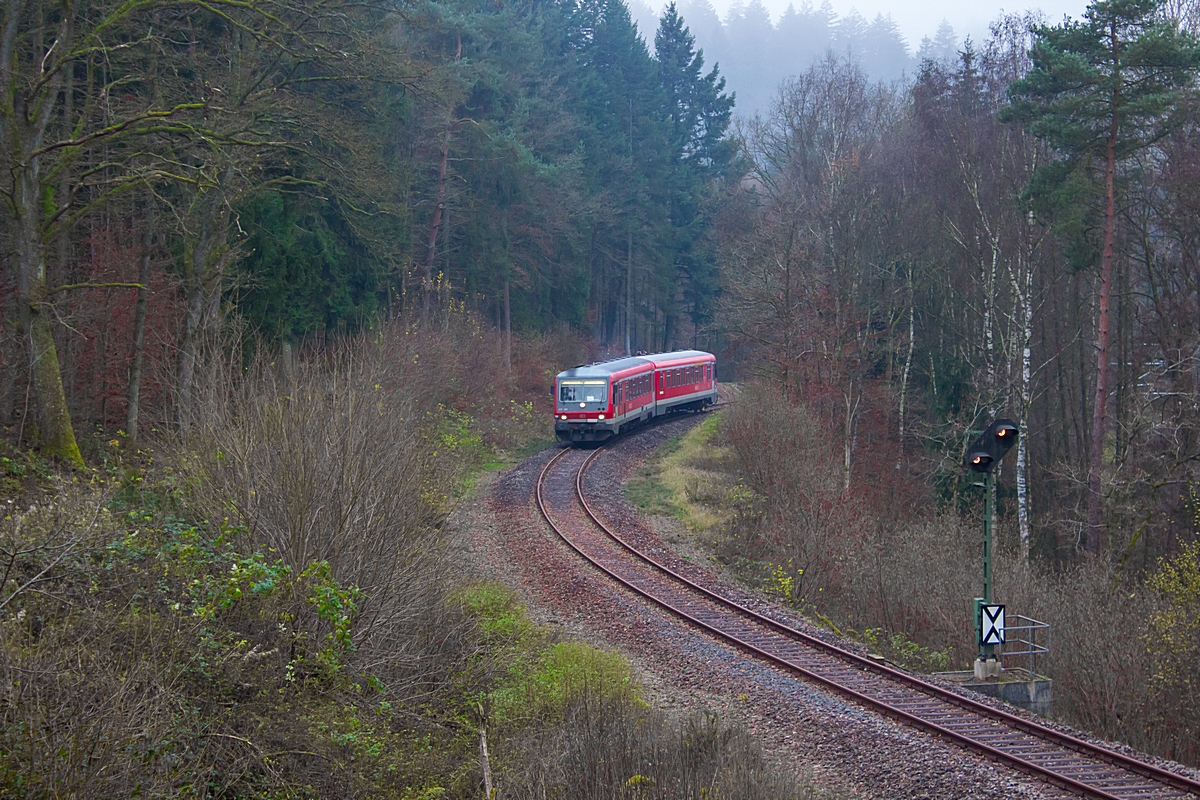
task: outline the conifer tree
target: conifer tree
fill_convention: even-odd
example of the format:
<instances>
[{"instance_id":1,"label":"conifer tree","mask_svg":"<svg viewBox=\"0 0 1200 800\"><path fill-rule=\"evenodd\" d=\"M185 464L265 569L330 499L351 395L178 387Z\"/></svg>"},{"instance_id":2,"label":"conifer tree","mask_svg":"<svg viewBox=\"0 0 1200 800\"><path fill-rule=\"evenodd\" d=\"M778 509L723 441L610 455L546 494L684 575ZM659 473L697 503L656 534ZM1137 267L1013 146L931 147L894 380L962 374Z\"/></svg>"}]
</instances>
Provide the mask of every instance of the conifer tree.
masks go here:
<instances>
[{"instance_id":1,"label":"conifer tree","mask_svg":"<svg viewBox=\"0 0 1200 800\"><path fill-rule=\"evenodd\" d=\"M1036 39L1030 54L1034 68L1009 88L1012 102L1002 119L1024 122L1035 135L1048 141L1063 158L1037 173L1029 190L1052 206L1066 199L1066 190L1081 177L1093 181L1101 164L1102 229L1096 327L1097 362L1090 445L1086 545L1088 552L1099 552L1101 531L1101 484L1105 431L1105 408L1109 390L1109 319L1117 205L1117 168L1124 160L1159 141L1178 124L1184 94L1194 85L1200 58L1200 44L1162 14L1163 0L1098 0L1088 7L1083 20L1035 29Z\"/></svg>"},{"instance_id":2,"label":"conifer tree","mask_svg":"<svg viewBox=\"0 0 1200 800\"><path fill-rule=\"evenodd\" d=\"M707 318L716 286L716 271L712 253L702 239L705 223L700 206L710 182L721 177L729 167L733 155L726 135L735 99L723 92L725 83L716 64L705 74L703 51L695 51L693 38L673 2L662 17L655 39L655 50L660 84L666 93L667 135L671 154L668 199L674 258L672 279L681 278L683 295L690 309L693 325L698 326Z\"/></svg>"}]
</instances>

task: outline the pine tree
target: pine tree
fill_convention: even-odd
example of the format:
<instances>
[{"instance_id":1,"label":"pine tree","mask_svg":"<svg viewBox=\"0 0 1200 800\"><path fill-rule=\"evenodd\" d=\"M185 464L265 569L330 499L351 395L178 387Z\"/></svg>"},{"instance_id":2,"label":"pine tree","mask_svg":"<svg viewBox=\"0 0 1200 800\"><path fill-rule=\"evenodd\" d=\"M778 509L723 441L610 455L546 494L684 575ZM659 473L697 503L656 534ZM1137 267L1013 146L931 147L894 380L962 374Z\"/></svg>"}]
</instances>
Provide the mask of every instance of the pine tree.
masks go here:
<instances>
[{"instance_id":1,"label":"pine tree","mask_svg":"<svg viewBox=\"0 0 1200 800\"><path fill-rule=\"evenodd\" d=\"M1117 207L1117 165L1160 140L1181 121L1180 111L1185 94L1194 84L1200 59L1200 43L1162 15L1163 0L1098 0L1089 6L1082 21L1039 27L1031 54L1033 69L1010 87L1011 104L1002 119L1024 122L1033 134L1048 141L1063 158L1038 173L1031 184L1031 192L1050 205L1062 205L1081 179L1095 180L1095 164L1102 164L1102 233L1096 331L1097 368L1091 427L1086 544L1088 552L1099 552L1102 526L1101 487L1105 431L1105 408L1109 390L1109 316Z\"/></svg>"}]
</instances>

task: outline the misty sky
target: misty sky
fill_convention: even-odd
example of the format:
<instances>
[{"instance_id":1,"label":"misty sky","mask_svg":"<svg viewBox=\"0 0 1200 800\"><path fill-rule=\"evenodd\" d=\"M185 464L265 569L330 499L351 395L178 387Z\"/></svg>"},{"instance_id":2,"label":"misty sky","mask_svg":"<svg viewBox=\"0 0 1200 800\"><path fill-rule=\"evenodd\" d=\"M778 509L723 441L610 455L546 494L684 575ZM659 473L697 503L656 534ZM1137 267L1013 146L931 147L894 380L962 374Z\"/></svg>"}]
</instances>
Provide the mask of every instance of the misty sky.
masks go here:
<instances>
[{"instance_id":1,"label":"misty sky","mask_svg":"<svg viewBox=\"0 0 1200 800\"><path fill-rule=\"evenodd\" d=\"M976 42L986 38L988 24L1003 12L1022 12L1031 8L1040 8L1050 23L1059 23L1065 13L1079 19L1087 5L1086 0L1019 0L1004 3L997 0L900 0L832 0L833 9L841 16L854 8L870 22L878 13L891 14L907 41L910 51L915 51L924 36L932 38L943 17L952 25L960 42L969 34ZM787 7L789 0L761 0L776 20ZM719 15L724 18L726 11L738 0L710 0ZM813 0L813 6L819 6L822 0ZM800 8L800 0L792 0Z\"/></svg>"}]
</instances>

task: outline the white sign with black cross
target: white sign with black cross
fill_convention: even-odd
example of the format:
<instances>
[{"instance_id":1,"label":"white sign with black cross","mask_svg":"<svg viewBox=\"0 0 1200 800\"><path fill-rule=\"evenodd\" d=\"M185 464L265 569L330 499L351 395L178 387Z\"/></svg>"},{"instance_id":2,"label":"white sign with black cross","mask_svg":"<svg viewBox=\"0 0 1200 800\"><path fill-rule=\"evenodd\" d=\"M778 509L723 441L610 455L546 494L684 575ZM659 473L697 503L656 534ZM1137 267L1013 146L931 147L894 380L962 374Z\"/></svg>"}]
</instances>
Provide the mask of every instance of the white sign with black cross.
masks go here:
<instances>
[{"instance_id":1,"label":"white sign with black cross","mask_svg":"<svg viewBox=\"0 0 1200 800\"><path fill-rule=\"evenodd\" d=\"M984 645L1002 645L1005 641L1005 606L1001 604L980 604L980 643Z\"/></svg>"}]
</instances>

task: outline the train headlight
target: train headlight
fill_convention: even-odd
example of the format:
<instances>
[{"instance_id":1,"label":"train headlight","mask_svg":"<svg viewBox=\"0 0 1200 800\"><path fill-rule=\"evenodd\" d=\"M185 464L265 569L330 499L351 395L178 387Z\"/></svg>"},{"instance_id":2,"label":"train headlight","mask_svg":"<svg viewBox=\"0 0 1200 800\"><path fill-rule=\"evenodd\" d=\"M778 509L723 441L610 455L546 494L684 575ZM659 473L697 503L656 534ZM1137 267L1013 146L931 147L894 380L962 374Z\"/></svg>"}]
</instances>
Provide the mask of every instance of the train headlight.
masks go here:
<instances>
[{"instance_id":1,"label":"train headlight","mask_svg":"<svg viewBox=\"0 0 1200 800\"><path fill-rule=\"evenodd\" d=\"M584 408L586 407L586 403L584 402L580 402L579 404L580 408Z\"/></svg>"},{"instance_id":2,"label":"train headlight","mask_svg":"<svg viewBox=\"0 0 1200 800\"><path fill-rule=\"evenodd\" d=\"M603 420L605 419L605 415L603 414L599 414L598 417L599 420Z\"/></svg>"},{"instance_id":3,"label":"train headlight","mask_svg":"<svg viewBox=\"0 0 1200 800\"><path fill-rule=\"evenodd\" d=\"M564 414L560 416L560 419L565 421L568 418L566 414Z\"/></svg>"}]
</instances>

